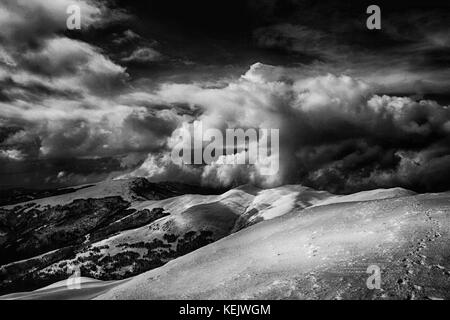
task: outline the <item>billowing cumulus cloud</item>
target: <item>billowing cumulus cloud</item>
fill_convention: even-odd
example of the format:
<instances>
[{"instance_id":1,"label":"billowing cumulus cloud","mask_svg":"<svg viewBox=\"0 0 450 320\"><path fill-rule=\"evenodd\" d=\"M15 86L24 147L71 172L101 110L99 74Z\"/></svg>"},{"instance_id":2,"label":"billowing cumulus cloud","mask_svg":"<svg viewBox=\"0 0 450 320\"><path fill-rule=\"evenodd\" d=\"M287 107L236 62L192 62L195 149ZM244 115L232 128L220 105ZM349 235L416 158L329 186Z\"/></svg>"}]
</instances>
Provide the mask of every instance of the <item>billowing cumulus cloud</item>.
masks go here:
<instances>
[{"instance_id":1,"label":"billowing cumulus cloud","mask_svg":"<svg viewBox=\"0 0 450 320\"><path fill-rule=\"evenodd\" d=\"M275 176L262 176L256 166L212 164L198 167L188 166L180 167L169 163L167 155L161 157L151 156L135 173L161 179L179 178L184 171L191 181L197 174L197 180L205 184L226 186L238 183L252 182L266 186L287 183L301 183L336 192L349 192L372 187L402 185L407 187L427 189L430 180L440 180L443 173L448 173L448 166L445 161L450 151L448 124L450 117L450 109L433 101L426 100L416 101L410 98L374 94L372 87L364 82L347 76L327 74L321 76L309 77L284 68L255 64L240 78L221 88L204 88L199 85L166 84L155 95L168 103L186 103L199 106L204 111L196 120L201 120L205 128L269 128L280 129L280 172ZM433 162L433 170L427 169L429 161Z\"/></svg>"}]
</instances>

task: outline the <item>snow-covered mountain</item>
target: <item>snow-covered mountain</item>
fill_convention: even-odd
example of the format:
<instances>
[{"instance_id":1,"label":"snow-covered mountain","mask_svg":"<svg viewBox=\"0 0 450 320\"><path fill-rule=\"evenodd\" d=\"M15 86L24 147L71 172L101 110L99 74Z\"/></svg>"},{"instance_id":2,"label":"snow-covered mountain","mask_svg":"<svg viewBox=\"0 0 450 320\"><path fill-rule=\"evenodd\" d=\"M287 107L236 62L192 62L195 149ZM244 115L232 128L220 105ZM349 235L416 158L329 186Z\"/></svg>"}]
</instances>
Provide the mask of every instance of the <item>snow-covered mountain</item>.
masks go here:
<instances>
[{"instance_id":1,"label":"snow-covered mountain","mask_svg":"<svg viewBox=\"0 0 450 320\"><path fill-rule=\"evenodd\" d=\"M55 283L38 291L13 294L2 298L41 298L168 299L303 298L395 298L414 297L447 298L450 286L449 233L450 193L419 195L401 188L366 191L351 195L339 196L297 185L288 185L272 189L260 189L247 185L219 194L186 194L179 188L166 193L164 184L158 185L149 184L139 196L124 185L136 185L136 180L114 181L115 187L103 183L66 194L5 208L2 212L2 251L8 244L8 230L4 230L4 217L14 212L22 216L51 213L45 225L23 233L35 240L30 242L38 247L43 235L55 233L41 230L80 230L77 245L61 244L59 248L44 247L50 252L35 251L35 257L25 257L19 261L12 259L2 266L2 285L6 292L28 291L34 287ZM382 290L368 290L366 268L371 265L380 266L382 276ZM79 290L69 290L64 280L76 266L85 278ZM138 179L137 185L149 183ZM31 268L33 277L27 276Z\"/></svg>"}]
</instances>

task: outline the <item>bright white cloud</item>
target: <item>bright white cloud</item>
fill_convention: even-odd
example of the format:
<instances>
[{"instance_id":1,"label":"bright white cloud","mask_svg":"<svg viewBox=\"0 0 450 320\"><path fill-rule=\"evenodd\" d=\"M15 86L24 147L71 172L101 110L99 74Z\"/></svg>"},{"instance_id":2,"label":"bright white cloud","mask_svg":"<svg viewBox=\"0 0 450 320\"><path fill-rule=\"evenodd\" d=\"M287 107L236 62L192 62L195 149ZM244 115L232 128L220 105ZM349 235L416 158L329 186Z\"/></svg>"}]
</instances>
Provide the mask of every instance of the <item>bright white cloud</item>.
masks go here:
<instances>
[{"instance_id":1,"label":"bright white cloud","mask_svg":"<svg viewBox=\"0 0 450 320\"><path fill-rule=\"evenodd\" d=\"M396 153L409 148L421 148L425 151L432 143L443 143L448 137L447 124L450 118L450 110L432 101L416 101L406 97L379 96L373 93L373 87L362 81L344 75L338 76L327 74L319 76L301 75L293 70L257 64L252 66L246 74L222 88L205 88L197 84L165 84L155 94L153 99L170 103L184 103L198 106L204 111L196 120L202 120L204 128L269 128L280 129L280 155L281 169L276 176L262 177L255 166L213 164L194 169L188 166L179 167L168 163L168 156L164 154L163 159L152 156L133 174L169 179L185 172L190 178L197 173L197 180L209 185L226 185L249 182L265 185L276 185L298 179L323 187L333 188L333 183L349 181L348 188L359 188L380 182L395 185L401 175L396 173L402 166ZM404 139L417 139L409 147ZM379 167L385 163L386 169Z\"/></svg>"}]
</instances>

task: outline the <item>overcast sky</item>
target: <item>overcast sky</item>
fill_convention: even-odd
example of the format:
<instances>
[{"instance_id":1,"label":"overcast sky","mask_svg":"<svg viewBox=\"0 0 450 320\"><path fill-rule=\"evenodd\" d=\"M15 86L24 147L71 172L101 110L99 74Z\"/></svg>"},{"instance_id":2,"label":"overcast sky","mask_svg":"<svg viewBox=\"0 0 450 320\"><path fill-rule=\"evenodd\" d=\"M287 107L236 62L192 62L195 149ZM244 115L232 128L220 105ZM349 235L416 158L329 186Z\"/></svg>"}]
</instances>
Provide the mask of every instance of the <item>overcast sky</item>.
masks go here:
<instances>
[{"instance_id":1,"label":"overcast sky","mask_svg":"<svg viewBox=\"0 0 450 320\"><path fill-rule=\"evenodd\" d=\"M343 194L371 188L400 186L420 191L450 189L450 43L449 2L430 0L414 4L409 1L337 1L269 0L185 1L163 0L146 1L0 0L0 188L22 187L47 188L82 184L116 177L145 176L154 181L169 180L220 186L254 183L266 187L289 183L298 183ZM200 167L177 167L168 157L178 130L195 120L201 120L210 128L280 128L280 172L274 177L261 176L257 167L208 165ZM67 7L74 2L82 8L82 30L66 30ZM367 30L368 4L378 4L381 8L381 30Z\"/></svg>"}]
</instances>

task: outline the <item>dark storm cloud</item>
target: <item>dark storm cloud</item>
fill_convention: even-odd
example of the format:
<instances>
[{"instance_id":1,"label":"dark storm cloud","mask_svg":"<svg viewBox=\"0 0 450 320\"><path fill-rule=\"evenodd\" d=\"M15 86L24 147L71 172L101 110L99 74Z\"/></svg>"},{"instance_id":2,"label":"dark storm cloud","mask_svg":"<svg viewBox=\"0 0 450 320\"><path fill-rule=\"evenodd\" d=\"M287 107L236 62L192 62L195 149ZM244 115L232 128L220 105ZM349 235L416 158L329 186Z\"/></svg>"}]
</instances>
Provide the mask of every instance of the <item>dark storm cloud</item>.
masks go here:
<instances>
[{"instance_id":1,"label":"dark storm cloud","mask_svg":"<svg viewBox=\"0 0 450 320\"><path fill-rule=\"evenodd\" d=\"M366 10L371 1L321 1L305 0L299 1L283 0L205 1L187 2L154 0L130 4L124 1L117 2L139 19L130 37L138 36L158 42L157 52L162 52L168 60L150 63L146 70L162 81L189 81L189 77L194 77L208 68L210 79L231 71L236 75L242 74L251 64L258 61L266 64L290 66L301 64L309 65L320 74L324 72L343 73L364 79L379 86L378 93L400 92L406 94L444 93L450 91L445 84L450 80L448 69L448 16L449 4L444 1L433 0L426 3L406 1L377 1L382 11L382 31L373 31L366 29ZM144 77L137 68L130 65L130 70L140 77ZM150 62L155 55L143 55ZM186 67L178 61L192 62ZM127 57L133 56L131 51Z\"/></svg>"},{"instance_id":2,"label":"dark storm cloud","mask_svg":"<svg viewBox=\"0 0 450 320\"><path fill-rule=\"evenodd\" d=\"M139 167L132 175L146 175L155 180L169 179L218 185L253 182L268 186L286 183L302 183L336 192L346 192L382 186L403 186L419 190L434 190L447 188L450 125L450 118L446 98L450 93L448 3L433 0L425 3L378 1L382 11L382 31L370 31L365 28L367 1L258 0L196 1L153 0L149 1L76 1L83 9L83 29L72 33L65 29L66 9L71 0L6 1L0 4L0 156L2 186L25 185L65 185L82 183L119 175ZM196 119L221 128L270 126L281 130L281 170L279 175L268 179L260 176L257 168L211 165L203 167L180 168L171 163L168 155L177 129Z\"/></svg>"},{"instance_id":3,"label":"dark storm cloud","mask_svg":"<svg viewBox=\"0 0 450 320\"><path fill-rule=\"evenodd\" d=\"M78 185L85 184L111 178L124 171L124 168L120 158L73 159L70 162L62 159L57 159L49 160L45 159L39 160L22 162L9 159L0 158L0 174L2 178L0 181L0 188L4 189L6 188L19 187L28 188L45 187L50 188L54 187ZM21 181L18 186L17 181Z\"/></svg>"},{"instance_id":4,"label":"dark storm cloud","mask_svg":"<svg viewBox=\"0 0 450 320\"><path fill-rule=\"evenodd\" d=\"M0 118L1 130L0 153L2 186L25 185L29 186L64 185L99 179L128 170L130 165L137 165L142 159L142 153L160 151L166 145L166 140L179 121L177 114L166 108L153 108L151 101L144 104L131 98L124 99L120 98L133 91L126 68L112 59L116 54L96 45L95 37L105 28L129 18L122 9L108 7L104 1L80 1L60 0L51 2L37 0L30 2L4 1L0 6L0 79ZM79 4L82 12L82 34L66 32L67 7L71 4ZM121 40L130 54L141 45L155 45L153 41L146 40L129 30L122 34ZM82 40L83 32L95 35L90 43ZM136 59L146 60L148 56L137 54ZM126 45L135 41L136 48Z\"/></svg>"},{"instance_id":5,"label":"dark storm cloud","mask_svg":"<svg viewBox=\"0 0 450 320\"><path fill-rule=\"evenodd\" d=\"M316 57L316 70L338 73L343 73L364 79L378 86L378 91L382 93L402 92L406 94L421 94L425 92L444 93L449 91L447 84L450 79L448 54L450 34L448 19L449 4L443 4L441 8L436 2L417 6L407 3L389 3L381 1L377 4L381 7L382 19L382 30L368 31L365 25L366 14L364 1L358 4L329 1L307 8L308 1L302 1L289 18L255 29L253 36L259 47L283 49L293 53L306 53Z\"/></svg>"}]
</instances>

